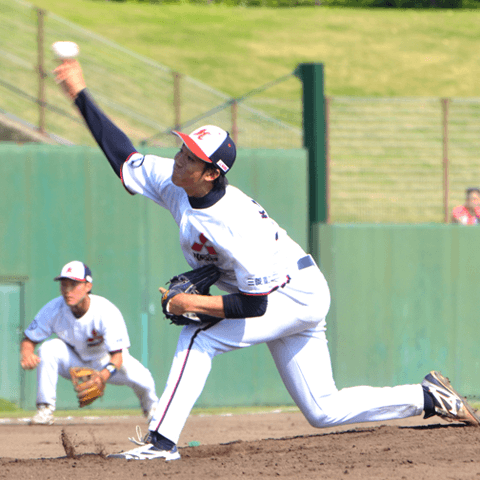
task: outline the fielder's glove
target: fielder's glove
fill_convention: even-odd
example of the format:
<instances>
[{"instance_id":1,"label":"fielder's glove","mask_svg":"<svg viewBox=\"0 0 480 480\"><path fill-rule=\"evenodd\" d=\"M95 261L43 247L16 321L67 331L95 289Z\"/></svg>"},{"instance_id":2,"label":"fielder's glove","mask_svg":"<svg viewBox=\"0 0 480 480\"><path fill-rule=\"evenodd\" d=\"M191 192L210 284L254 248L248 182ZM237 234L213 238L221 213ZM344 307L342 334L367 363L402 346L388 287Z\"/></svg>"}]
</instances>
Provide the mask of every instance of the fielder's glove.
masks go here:
<instances>
[{"instance_id":1,"label":"fielder's glove","mask_svg":"<svg viewBox=\"0 0 480 480\"><path fill-rule=\"evenodd\" d=\"M169 312L168 307L169 301L176 295L182 293L191 294L208 295L210 287L220 278L220 272L215 265L211 264L177 275L170 280L169 289L162 295L162 308L166 318L176 325L180 325L199 324L203 322L218 322L220 318L204 314L200 314L187 312L182 315L176 315Z\"/></svg>"},{"instance_id":2,"label":"fielder's glove","mask_svg":"<svg viewBox=\"0 0 480 480\"><path fill-rule=\"evenodd\" d=\"M104 394L105 384L99 372L93 369L86 367L71 367L69 370L73 385L79 400L79 407L84 407L90 404Z\"/></svg>"}]
</instances>

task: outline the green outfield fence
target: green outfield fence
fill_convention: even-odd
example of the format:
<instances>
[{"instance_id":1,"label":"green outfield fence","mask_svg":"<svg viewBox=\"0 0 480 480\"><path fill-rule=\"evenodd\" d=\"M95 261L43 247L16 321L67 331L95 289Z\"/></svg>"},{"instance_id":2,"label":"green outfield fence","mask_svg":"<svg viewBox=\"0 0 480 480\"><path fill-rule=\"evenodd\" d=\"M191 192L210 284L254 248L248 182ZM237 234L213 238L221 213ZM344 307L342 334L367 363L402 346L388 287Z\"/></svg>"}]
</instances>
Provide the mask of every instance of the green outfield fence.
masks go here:
<instances>
[{"instance_id":1,"label":"green outfield fence","mask_svg":"<svg viewBox=\"0 0 480 480\"><path fill-rule=\"evenodd\" d=\"M5 144L0 144L0 345L2 353L0 368L0 397L28 409L35 408L35 372L23 372L20 367L18 346L24 329L43 305L60 294L54 278L65 263L74 259L85 261L93 270L94 293L107 297L121 309L128 327L132 354L151 369L160 395L164 387L179 332L163 318L158 290L173 275L188 268L178 244L178 228L168 213L144 197L128 195L99 150L91 147ZM477 338L480 285L478 278L480 228L427 223L420 225L325 224L318 227L320 262L332 292L332 305L327 320L327 331L336 381L338 388L362 384L377 386L419 382L430 369L438 369L450 377L458 389L465 395L480 397L480 363ZM307 244L307 156L304 150L240 150L242 169L232 169L230 181L255 198L305 249ZM216 357L204 392L197 403L198 407L292 404L266 347L262 345ZM109 408L139 408L131 389L111 386L95 406ZM69 381L60 379L58 387L58 408L76 408L76 398ZM176 149L152 149L156 153L170 157Z\"/></svg>"}]
</instances>

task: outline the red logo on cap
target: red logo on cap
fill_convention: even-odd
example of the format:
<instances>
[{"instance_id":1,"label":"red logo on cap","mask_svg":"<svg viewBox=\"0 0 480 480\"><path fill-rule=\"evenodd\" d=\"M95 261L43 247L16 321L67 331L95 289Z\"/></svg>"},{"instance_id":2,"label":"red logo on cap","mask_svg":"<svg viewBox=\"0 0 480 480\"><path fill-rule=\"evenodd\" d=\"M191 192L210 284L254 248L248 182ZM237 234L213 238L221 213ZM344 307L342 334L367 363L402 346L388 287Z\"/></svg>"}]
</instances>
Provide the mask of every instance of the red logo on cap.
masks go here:
<instances>
[{"instance_id":1,"label":"red logo on cap","mask_svg":"<svg viewBox=\"0 0 480 480\"><path fill-rule=\"evenodd\" d=\"M72 268L70 266L67 270L67 274L68 273L72 272Z\"/></svg>"},{"instance_id":2,"label":"red logo on cap","mask_svg":"<svg viewBox=\"0 0 480 480\"><path fill-rule=\"evenodd\" d=\"M198 132L194 135L198 137L198 140L202 140L205 135L209 135L210 133L207 129L203 129Z\"/></svg>"}]
</instances>

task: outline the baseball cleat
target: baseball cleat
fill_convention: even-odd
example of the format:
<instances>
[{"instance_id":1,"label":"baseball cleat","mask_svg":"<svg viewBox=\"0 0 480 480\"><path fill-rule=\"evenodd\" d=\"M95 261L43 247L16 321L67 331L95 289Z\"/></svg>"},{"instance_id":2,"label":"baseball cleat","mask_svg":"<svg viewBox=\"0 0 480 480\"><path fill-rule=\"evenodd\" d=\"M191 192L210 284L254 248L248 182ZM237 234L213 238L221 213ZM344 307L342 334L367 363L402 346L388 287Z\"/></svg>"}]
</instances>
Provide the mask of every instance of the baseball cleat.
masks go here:
<instances>
[{"instance_id":1,"label":"baseball cleat","mask_svg":"<svg viewBox=\"0 0 480 480\"><path fill-rule=\"evenodd\" d=\"M119 458L129 460L145 460L160 459L164 458L166 462L167 461L177 460L181 458L177 448L175 445L171 450L163 450L156 448L152 443L124 452L116 454L111 454L106 457L111 458Z\"/></svg>"},{"instance_id":2,"label":"baseball cleat","mask_svg":"<svg viewBox=\"0 0 480 480\"><path fill-rule=\"evenodd\" d=\"M449 421L457 421L480 427L480 417L477 416L476 411L468 404L467 400L459 395L453 388L449 380L440 373L436 371L431 371L424 379L422 383L422 387L431 394L434 402L435 410L435 414Z\"/></svg>"},{"instance_id":3,"label":"baseball cleat","mask_svg":"<svg viewBox=\"0 0 480 480\"><path fill-rule=\"evenodd\" d=\"M36 415L32 417L30 421L30 425L53 425L54 421L53 413L55 409L52 405L42 404L38 406Z\"/></svg>"}]
</instances>

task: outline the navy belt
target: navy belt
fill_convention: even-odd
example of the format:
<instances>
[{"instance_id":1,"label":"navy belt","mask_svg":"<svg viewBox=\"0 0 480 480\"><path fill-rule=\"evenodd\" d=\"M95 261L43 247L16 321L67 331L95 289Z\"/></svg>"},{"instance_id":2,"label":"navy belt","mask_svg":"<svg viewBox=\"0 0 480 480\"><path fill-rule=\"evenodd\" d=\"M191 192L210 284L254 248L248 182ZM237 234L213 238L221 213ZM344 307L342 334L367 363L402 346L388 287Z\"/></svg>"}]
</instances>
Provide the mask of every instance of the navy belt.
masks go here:
<instances>
[{"instance_id":1,"label":"navy belt","mask_svg":"<svg viewBox=\"0 0 480 480\"><path fill-rule=\"evenodd\" d=\"M298 270L301 270L309 267L315 265L315 263L311 255L306 255L298 260L297 264L298 268Z\"/></svg>"}]
</instances>

